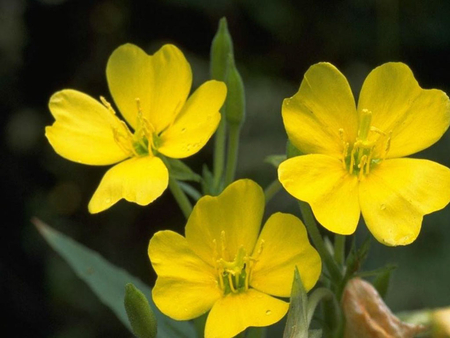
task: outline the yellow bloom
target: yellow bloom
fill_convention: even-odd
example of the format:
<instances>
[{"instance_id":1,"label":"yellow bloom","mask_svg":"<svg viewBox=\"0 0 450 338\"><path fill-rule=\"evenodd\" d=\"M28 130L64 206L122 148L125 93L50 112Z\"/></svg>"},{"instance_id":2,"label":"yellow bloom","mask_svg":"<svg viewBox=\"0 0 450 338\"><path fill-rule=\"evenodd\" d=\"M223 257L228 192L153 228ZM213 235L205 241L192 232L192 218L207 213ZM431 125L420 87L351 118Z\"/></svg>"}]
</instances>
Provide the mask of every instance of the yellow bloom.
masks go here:
<instances>
[{"instance_id":1,"label":"yellow bloom","mask_svg":"<svg viewBox=\"0 0 450 338\"><path fill-rule=\"evenodd\" d=\"M49 108L56 121L52 126L46 128L46 136L57 153L63 157L76 162L91 165L108 165L119 163L107 171L89 204L89 212L96 213L105 210L123 198L141 205L147 205L161 195L168 186L168 171L161 159L154 155L160 153L172 158L183 158L193 155L201 149L215 131L220 120L219 110L225 100L226 87L222 82L208 81L201 86L188 98L192 81L191 68L181 51L173 45L166 45L153 55L148 55L136 45L126 44L116 49L109 58L106 71L107 79L111 94L122 115L135 132L133 134L126 124L118 118L110 104L103 97L100 102L87 95L75 90L63 90L54 94L50 99Z\"/></svg>"},{"instance_id":2,"label":"yellow bloom","mask_svg":"<svg viewBox=\"0 0 450 338\"><path fill-rule=\"evenodd\" d=\"M309 243L305 227L299 219L289 214L277 213L270 217L258 237L264 210L264 194L261 188L251 180L239 180L229 186L217 197L205 196L198 201L187 223L184 237L172 231L161 231L155 234L150 242L148 251L151 262L158 276L153 292L153 299L158 308L165 314L177 320L187 320L195 318L210 310L205 327L205 338L233 337L250 326L268 326L280 320L288 311L288 303L275 297L289 297L295 268L297 266L306 290L310 290L318 280L321 270L321 261L317 252Z\"/></svg>"},{"instance_id":3,"label":"yellow bloom","mask_svg":"<svg viewBox=\"0 0 450 338\"><path fill-rule=\"evenodd\" d=\"M437 142L447 129L450 122L450 106L448 97L444 92L435 89L425 90L419 86L410 69L403 63L387 63L373 70L366 79L361 91L357 107L347 80L332 64L320 63L311 67L305 75L298 92L291 98L284 100L282 110L284 124L291 142L305 155L292 158L282 163L279 168L279 179L287 191L296 198L309 203L318 221L329 230L344 235L351 234L355 231L361 212L368 228L379 242L389 245L405 245L414 241L420 232L423 215L442 209L450 202L450 169L429 160L402 158L424 149Z\"/></svg>"}]
</instances>

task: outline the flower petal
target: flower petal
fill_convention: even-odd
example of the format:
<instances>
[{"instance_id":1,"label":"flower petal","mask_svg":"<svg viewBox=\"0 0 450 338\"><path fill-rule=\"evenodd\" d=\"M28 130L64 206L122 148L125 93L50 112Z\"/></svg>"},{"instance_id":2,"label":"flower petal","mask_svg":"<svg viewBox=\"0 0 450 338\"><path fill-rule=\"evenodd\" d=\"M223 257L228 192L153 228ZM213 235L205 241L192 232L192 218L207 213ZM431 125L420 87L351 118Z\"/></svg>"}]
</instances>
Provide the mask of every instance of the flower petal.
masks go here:
<instances>
[{"instance_id":1,"label":"flower petal","mask_svg":"<svg viewBox=\"0 0 450 338\"><path fill-rule=\"evenodd\" d=\"M49 104L50 111L56 120L52 126L46 127L46 136L54 149L59 155L69 160L85 164L94 165L106 165L116 163L130 156L122 150L114 139L113 129L121 129L120 120L99 102L87 95L75 90L64 90L54 94L50 99Z\"/></svg>"},{"instance_id":2,"label":"flower petal","mask_svg":"<svg viewBox=\"0 0 450 338\"><path fill-rule=\"evenodd\" d=\"M385 160L360 182L360 201L362 213L368 228L378 241L387 245L407 245L415 240L420 231L423 215L442 209L450 202L450 169L432 161L405 158Z\"/></svg>"},{"instance_id":3,"label":"flower petal","mask_svg":"<svg viewBox=\"0 0 450 338\"><path fill-rule=\"evenodd\" d=\"M91 213L97 213L107 209L123 198L130 202L134 202L140 205L146 205L152 202L164 192L168 185L168 171L161 159L151 156L135 157L120 163L108 170L100 183L89 204L88 208Z\"/></svg>"},{"instance_id":4,"label":"flower petal","mask_svg":"<svg viewBox=\"0 0 450 338\"><path fill-rule=\"evenodd\" d=\"M158 151L167 156L174 158L182 158L190 156L196 153L205 145L217 128L221 117L219 110L223 104L226 96L227 88L223 82L215 81L208 81L198 88L188 100L173 124L168 127L161 135L161 146L158 147Z\"/></svg>"},{"instance_id":5,"label":"flower petal","mask_svg":"<svg viewBox=\"0 0 450 338\"><path fill-rule=\"evenodd\" d=\"M149 55L137 46L130 44L125 44L116 49L109 58L106 71L109 88L116 104L122 114L131 126L136 129L137 125L138 109L136 99L139 99L139 103L142 114L155 129L156 134L161 132L173 121L188 97L192 81L192 75L190 66L183 54L178 48L172 45L165 45L153 55Z\"/></svg>"},{"instance_id":6,"label":"flower petal","mask_svg":"<svg viewBox=\"0 0 450 338\"><path fill-rule=\"evenodd\" d=\"M153 299L158 308L165 314L170 317L177 320L187 320L195 318L210 310L213 305L222 295L222 291L218 286L217 280L215 277L215 270L204 262L189 248L186 240L183 236L171 231L166 230L157 232L150 241L148 252L152 265L158 276L155 286L152 291Z\"/></svg>"},{"instance_id":7,"label":"flower petal","mask_svg":"<svg viewBox=\"0 0 450 338\"><path fill-rule=\"evenodd\" d=\"M290 140L302 153L318 153L341 156L343 151L343 138L348 142L354 142L358 125L355 103L349 84L343 74L335 67L328 63L320 63L310 67L305 74L299 90L294 96L283 101L282 114L285 127Z\"/></svg>"},{"instance_id":8,"label":"flower petal","mask_svg":"<svg viewBox=\"0 0 450 338\"><path fill-rule=\"evenodd\" d=\"M186 238L192 250L201 258L211 266L215 266L217 257L214 257L214 253L227 261L233 261L239 249L243 247L248 255L252 252L258 236L264 209L264 194L260 186L251 180L246 179L237 181L229 185L218 197L206 196L202 197L195 206L185 228Z\"/></svg>"},{"instance_id":9,"label":"flower petal","mask_svg":"<svg viewBox=\"0 0 450 338\"><path fill-rule=\"evenodd\" d=\"M386 133L392 132L390 150L388 154L388 158L401 157L415 153L428 147L436 142L448 128L450 123L450 104L447 95L439 90L423 90L416 81L412 72L408 66L402 63L387 63L371 71L366 79L362 88L358 105L358 110L367 109L372 111L372 125Z\"/></svg>"},{"instance_id":10,"label":"flower petal","mask_svg":"<svg viewBox=\"0 0 450 338\"><path fill-rule=\"evenodd\" d=\"M207 319L205 329L205 338L227 338L235 336L250 326L261 327L272 325L282 319L287 312L289 304L253 289L250 289L246 292L235 294L230 294L216 302L210 312Z\"/></svg>"},{"instance_id":11,"label":"flower petal","mask_svg":"<svg viewBox=\"0 0 450 338\"><path fill-rule=\"evenodd\" d=\"M276 213L271 216L267 221L259 237L252 257L257 258L252 270L250 282L250 286L265 293L281 297L289 297L291 293L292 282L294 275L295 266L297 266L305 289L309 291L317 282L321 272L321 260L319 255L309 242L306 229L302 222L296 217L290 214Z\"/></svg>"},{"instance_id":12,"label":"flower petal","mask_svg":"<svg viewBox=\"0 0 450 338\"><path fill-rule=\"evenodd\" d=\"M330 156L318 154L312 154L295 157L287 160L280 164L278 171L279 179L286 190L293 196L298 199L309 203L319 223L329 230L336 233L346 235L351 234L355 231L360 215L360 211L358 197L358 179L356 175L350 175L343 167L341 160Z\"/></svg>"}]
</instances>

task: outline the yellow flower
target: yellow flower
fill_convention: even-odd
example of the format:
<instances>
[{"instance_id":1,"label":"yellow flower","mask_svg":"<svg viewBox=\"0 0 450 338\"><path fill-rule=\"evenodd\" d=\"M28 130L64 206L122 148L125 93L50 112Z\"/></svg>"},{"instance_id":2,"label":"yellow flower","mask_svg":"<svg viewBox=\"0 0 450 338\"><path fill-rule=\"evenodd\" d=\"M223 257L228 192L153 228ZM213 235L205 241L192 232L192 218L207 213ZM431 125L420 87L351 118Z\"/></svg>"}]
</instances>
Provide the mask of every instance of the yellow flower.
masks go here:
<instances>
[{"instance_id":1,"label":"yellow flower","mask_svg":"<svg viewBox=\"0 0 450 338\"><path fill-rule=\"evenodd\" d=\"M239 180L230 185L217 197L205 196L198 201L185 227L186 238L172 231L161 231L155 234L150 242L148 251L151 262L158 276L153 292L153 299L158 308L165 314L177 320L187 320L195 318L209 311L205 329L205 338L233 337L250 326L268 326L280 320L288 311L288 303L275 297L289 297L295 268L297 266L306 290L310 290L318 280L321 270L321 261L317 252L309 243L305 227L299 219L289 214L277 213L270 216L258 238L264 209L264 194L261 188L251 180Z\"/></svg>"},{"instance_id":2,"label":"yellow flower","mask_svg":"<svg viewBox=\"0 0 450 338\"><path fill-rule=\"evenodd\" d=\"M361 90L357 107L347 80L332 64L320 63L311 67L305 75L299 90L293 97L284 100L282 110L284 124L290 140L304 155L289 159L281 164L278 172L280 182L289 193L298 199L309 203L317 219L324 227L333 232L346 235L355 232L361 212L368 228L379 242L389 245L405 245L414 241L420 232L423 215L442 209L450 202L450 169L429 160L403 158L426 148L437 142L448 128L450 121L450 106L448 97L444 92L435 89L425 90L419 86L410 69L403 63L387 63L373 70L366 79Z\"/></svg>"},{"instance_id":3,"label":"yellow flower","mask_svg":"<svg viewBox=\"0 0 450 338\"><path fill-rule=\"evenodd\" d=\"M54 94L50 99L49 108L56 121L52 126L46 128L46 136L56 152L63 157L76 162L91 165L108 165L119 163L107 171L89 204L89 212L96 213L105 210L123 198L141 205L147 205L161 195L168 186L168 170L160 158L155 155L159 153L172 158L183 158L193 155L201 149L215 131L220 120L219 110L225 100L226 87L222 82L208 81L201 86L188 98L192 81L191 68L181 51L173 45L166 45L153 55L148 55L136 45L126 44L116 49L109 58L106 70L107 80L111 94L122 115L135 132L132 133L126 124L118 118L110 104L102 97L100 102L87 95L75 90L63 90Z\"/></svg>"}]
</instances>

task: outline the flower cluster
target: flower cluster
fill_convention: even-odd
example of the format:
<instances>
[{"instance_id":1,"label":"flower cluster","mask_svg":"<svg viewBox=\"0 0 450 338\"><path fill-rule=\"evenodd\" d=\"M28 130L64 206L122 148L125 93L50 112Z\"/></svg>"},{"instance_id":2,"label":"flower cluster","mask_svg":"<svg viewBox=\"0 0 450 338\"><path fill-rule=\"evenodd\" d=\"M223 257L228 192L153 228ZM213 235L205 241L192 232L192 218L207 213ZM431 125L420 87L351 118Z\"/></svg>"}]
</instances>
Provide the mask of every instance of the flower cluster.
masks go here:
<instances>
[{"instance_id":1,"label":"flower cluster","mask_svg":"<svg viewBox=\"0 0 450 338\"><path fill-rule=\"evenodd\" d=\"M406 157L429 147L440 139L450 125L450 100L443 91L421 89L407 65L400 63L387 63L373 70L365 80L357 104L346 79L338 69L329 63L319 63L309 68L296 95L283 101L282 115L288 138L301 155L289 158L279 165L278 178L284 188L294 197L309 204L318 222L336 234L348 235L354 233L362 215L369 230L379 242L390 246L410 244L418 237L424 215L444 208L450 201L450 169L432 161ZM148 255L158 278L152 292L154 303L166 315L177 320L190 320L207 313L205 338L233 337L251 326L260 327L276 323L288 313L294 270L298 269L304 292L311 291L321 276L323 257L331 287L340 298L343 286L348 282L343 294L342 309L347 321L346 335L380 337L392 331L402 337L411 336L424 328L405 324L395 318L372 287L348 273L344 263L345 243L340 245L342 257L331 260L331 249L326 247L317 230L312 239L320 253L309 243L307 231L301 220L290 214L274 213L260 230L266 201L264 193L259 185L247 178L230 183L218 196L204 196L199 199L187 221L184 236L169 230L159 231L149 240ZM212 80L205 82L189 97L192 80L191 69L182 52L174 45L166 45L153 55L148 55L137 46L126 44L116 49L109 58L106 70L108 85L115 104L127 123L119 119L110 103L102 96L99 101L79 91L68 89L56 93L50 98L49 108L55 119L54 124L46 128L46 136L57 153L70 160L89 165L115 165L107 171L89 203L90 213L101 212L123 199L145 206L161 195L170 183L167 158L182 159L197 153L215 132L221 119L220 110L228 93L224 82ZM239 121L233 130L238 132L244 112L243 85L235 68L235 86L229 85L230 97L238 97L238 104L227 99L227 109L239 107ZM319 296L313 299L314 307L309 310L305 293L302 316L310 321ZM234 66L229 46L223 59ZM225 183L221 182L213 189L204 191L219 191Z\"/></svg>"}]
</instances>

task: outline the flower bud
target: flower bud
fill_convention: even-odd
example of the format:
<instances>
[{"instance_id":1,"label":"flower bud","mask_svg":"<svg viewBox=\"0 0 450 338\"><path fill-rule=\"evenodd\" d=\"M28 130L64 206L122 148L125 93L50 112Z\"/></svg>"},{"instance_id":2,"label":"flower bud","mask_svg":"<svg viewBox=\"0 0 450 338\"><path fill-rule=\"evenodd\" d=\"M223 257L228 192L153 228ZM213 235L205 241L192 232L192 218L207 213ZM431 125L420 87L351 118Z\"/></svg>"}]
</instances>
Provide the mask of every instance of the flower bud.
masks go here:
<instances>
[{"instance_id":1,"label":"flower bud","mask_svg":"<svg viewBox=\"0 0 450 338\"><path fill-rule=\"evenodd\" d=\"M349 281L344 290L342 298L342 306L346 321L345 333L344 338L412 338L417 334L425 330L425 326L405 323L401 321L393 314L384 302L374 287L369 283L359 278L354 278Z\"/></svg>"},{"instance_id":2,"label":"flower bud","mask_svg":"<svg viewBox=\"0 0 450 338\"><path fill-rule=\"evenodd\" d=\"M244 85L241 77L235 65L233 54L229 54L228 59L228 68L226 77L227 93L227 97L225 106L226 116L227 122L234 125L240 125L244 122L245 118L245 94Z\"/></svg>"},{"instance_id":3,"label":"flower bud","mask_svg":"<svg viewBox=\"0 0 450 338\"><path fill-rule=\"evenodd\" d=\"M233 55L233 45L232 40L227 27L227 23L226 18L222 18L219 23L219 27L217 32L213 39L211 47L211 75L212 79L221 81L225 81L227 71L228 63L228 59L229 55Z\"/></svg>"}]
</instances>

